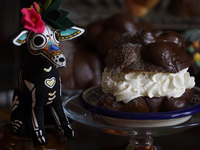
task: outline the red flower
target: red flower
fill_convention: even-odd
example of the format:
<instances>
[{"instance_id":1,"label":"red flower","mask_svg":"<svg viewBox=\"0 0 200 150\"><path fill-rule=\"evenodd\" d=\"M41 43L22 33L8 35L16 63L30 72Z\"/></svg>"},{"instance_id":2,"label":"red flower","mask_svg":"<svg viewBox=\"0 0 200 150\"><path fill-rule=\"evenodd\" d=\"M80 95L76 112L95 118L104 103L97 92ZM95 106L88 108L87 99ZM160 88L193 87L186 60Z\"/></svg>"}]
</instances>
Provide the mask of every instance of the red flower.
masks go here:
<instances>
[{"instance_id":1,"label":"red flower","mask_svg":"<svg viewBox=\"0 0 200 150\"><path fill-rule=\"evenodd\" d=\"M33 6L30 8L22 8L21 13L22 11L23 16L21 20L21 22L24 26L24 28L25 28L32 31L36 33L43 33L45 29L44 22L42 20L41 15L37 12L35 10L33 7ZM34 3L34 6L37 8L40 6L36 3Z\"/></svg>"}]
</instances>

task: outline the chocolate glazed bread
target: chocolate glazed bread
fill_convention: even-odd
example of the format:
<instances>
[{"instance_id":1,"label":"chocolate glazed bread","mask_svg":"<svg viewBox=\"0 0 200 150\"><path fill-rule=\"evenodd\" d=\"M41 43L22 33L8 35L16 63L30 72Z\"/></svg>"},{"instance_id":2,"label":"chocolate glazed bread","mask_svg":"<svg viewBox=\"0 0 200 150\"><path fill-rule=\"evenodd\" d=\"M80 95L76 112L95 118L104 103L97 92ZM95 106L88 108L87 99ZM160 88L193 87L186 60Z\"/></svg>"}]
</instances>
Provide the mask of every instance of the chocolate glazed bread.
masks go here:
<instances>
[{"instance_id":1,"label":"chocolate glazed bread","mask_svg":"<svg viewBox=\"0 0 200 150\"><path fill-rule=\"evenodd\" d=\"M156 37L153 32L146 30L140 30L134 35L127 33L122 34L120 38L115 41L113 48L107 57L105 61L106 65L106 69L104 71L102 79L102 89L105 94L100 98L98 105L100 107L117 111L134 112L147 112L170 111L177 110L185 108L191 100L193 95L194 79L193 77L188 77L188 80L186 78L190 73L185 73L183 78L175 77L174 76L184 70L187 72L187 68L191 65L191 60L185 50L185 45L184 41L180 35L176 32L168 31L163 33ZM183 81L184 85L187 84L191 88L185 88L183 92L180 96L167 96L166 94L159 96L155 96L157 93L152 96L146 95L141 95L134 98L128 101L122 101L118 98L122 96L120 95L116 96L116 91L113 92L112 86L115 86L114 89L119 88L114 85L118 84L118 83L112 81L114 80L118 82L120 80L119 85L120 84L124 84L124 80L131 74L129 73L137 74L144 75L149 74L150 79L148 81L155 80L153 76L159 76L160 79L167 75L174 77L176 81L169 79L168 86L172 86L170 82L175 82L182 83L181 79L182 80L187 80L187 81ZM131 89L128 91L134 91L134 88L130 88L130 86L126 83L123 88L124 90ZM149 83L146 80L144 81L141 80L141 82L147 82L143 85L145 86ZM138 81L132 81L128 79L129 83ZM124 92L121 88L120 94ZM165 83L162 83L162 87Z\"/></svg>"}]
</instances>

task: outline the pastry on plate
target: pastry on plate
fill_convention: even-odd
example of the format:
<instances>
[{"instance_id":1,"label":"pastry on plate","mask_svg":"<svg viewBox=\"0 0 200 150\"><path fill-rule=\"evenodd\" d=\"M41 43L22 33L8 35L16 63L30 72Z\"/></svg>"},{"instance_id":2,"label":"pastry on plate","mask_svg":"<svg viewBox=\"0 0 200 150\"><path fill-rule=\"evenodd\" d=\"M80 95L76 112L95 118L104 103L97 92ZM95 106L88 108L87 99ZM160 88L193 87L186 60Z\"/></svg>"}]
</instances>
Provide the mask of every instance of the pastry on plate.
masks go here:
<instances>
[{"instance_id":1,"label":"pastry on plate","mask_svg":"<svg viewBox=\"0 0 200 150\"><path fill-rule=\"evenodd\" d=\"M104 93L101 97L98 103L98 106L103 108L117 111L132 112L148 112L171 111L184 109L192 99L193 95L193 88L195 85L194 77L190 76L188 69L192 62L192 61L185 49L185 44L183 38L178 33L171 31L164 32L157 36L152 32L148 30L139 30L136 34L124 33L116 40L112 49L105 60L106 66L102 75L102 90Z\"/></svg>"}]
</instances>

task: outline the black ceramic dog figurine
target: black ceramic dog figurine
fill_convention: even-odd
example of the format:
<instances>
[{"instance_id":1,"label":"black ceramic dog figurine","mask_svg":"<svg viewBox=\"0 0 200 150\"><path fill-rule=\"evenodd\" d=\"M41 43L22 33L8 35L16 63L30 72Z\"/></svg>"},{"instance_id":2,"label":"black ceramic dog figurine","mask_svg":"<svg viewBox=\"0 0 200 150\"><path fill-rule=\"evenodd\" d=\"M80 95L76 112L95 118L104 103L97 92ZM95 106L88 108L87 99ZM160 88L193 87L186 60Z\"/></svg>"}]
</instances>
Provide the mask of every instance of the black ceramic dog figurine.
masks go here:
<instances>
[{"instance_id":1,"label":"black ceramic dog figurine","mask_svg":"<svg viewBox=\"0 0 200 150\"><path fill-rule=\"evenodd\" d=\"M15 45L19 46L27 41L27 46L30 53L31 54L23 69L20 72L18 80L17 85L14 92L11 116L11 121L13 128L14 132L18 135L25 135L29 130L33 130L34 139L38 142L43 145L48 143L49 139L44 127L44 107L51 107L52 113L54 117L59 129L62 133L65 138L69 139L73 139L74 133L68 120L64 113L61 103L61 83L57 67L64 67L66 63L65 57L62 52L59 48L59 40L69 40L76 37L81 35L85 30L74 26L74 24L65 16L67 15L66 11L61 10L57 9L61 1L62 0L56 0L54 1L48 0L45 5L46 8L42 7L38 3L34 3L29 9L23 8L22 11L23 16L22 19L22 23L25 29L21 31L18 35L13 37L12 41Z\"/></svg>"}]
</instances>

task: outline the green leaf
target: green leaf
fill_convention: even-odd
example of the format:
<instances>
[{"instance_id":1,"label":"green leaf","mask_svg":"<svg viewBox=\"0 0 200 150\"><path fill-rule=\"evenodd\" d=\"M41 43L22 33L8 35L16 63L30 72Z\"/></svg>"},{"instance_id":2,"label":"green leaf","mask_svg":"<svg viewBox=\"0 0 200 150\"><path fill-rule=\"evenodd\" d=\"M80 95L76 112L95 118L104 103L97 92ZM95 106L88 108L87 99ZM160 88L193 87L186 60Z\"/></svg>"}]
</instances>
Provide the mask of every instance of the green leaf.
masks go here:
<instances>
[{"instance_id":1,"label":"green leaf","mask_svg":"<svg viewBox=\"0 0 200 150\"><path fill-rule=\"evenodd\" d=\"M197 61L196 64L200 69L200 61Z\"/></svg>"},{"instance_id":2,"label":"green leaf","mask_svg":"<svg viewBox=\"0 0 200 150\"><path fill-rule=\"evenodd\" d=\"M195 51L195 48L191 46L188 46L186 49L187 52L192 53Z\"/></svg>"},{"instance_id":3,"label":"green leaf","mask_svg":"<svg viewBox=\"0 0 200 150\"><path fill-rule=\"evenodd\" d=\"M44 5L44 7L45 11L46 11L48 7L49 7L52 2L52 0L47 0Z\"/></svg>"}]
</instances>

